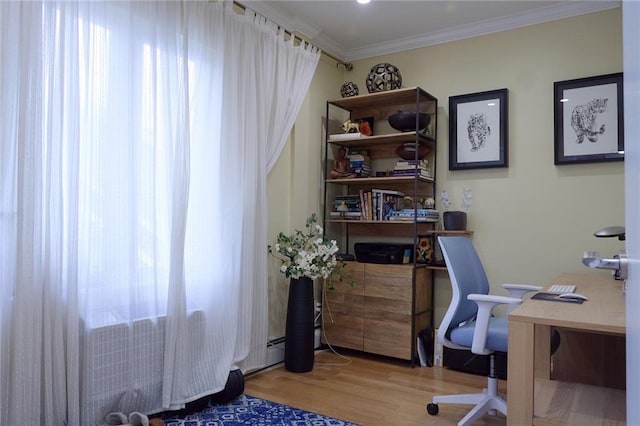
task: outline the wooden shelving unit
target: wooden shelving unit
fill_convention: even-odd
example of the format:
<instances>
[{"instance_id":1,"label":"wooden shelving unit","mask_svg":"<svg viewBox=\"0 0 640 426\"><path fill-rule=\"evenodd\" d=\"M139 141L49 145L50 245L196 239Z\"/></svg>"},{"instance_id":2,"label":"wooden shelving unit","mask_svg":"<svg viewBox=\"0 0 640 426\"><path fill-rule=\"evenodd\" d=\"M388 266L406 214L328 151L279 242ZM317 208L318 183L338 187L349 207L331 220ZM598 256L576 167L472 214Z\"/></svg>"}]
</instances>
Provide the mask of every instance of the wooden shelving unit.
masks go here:
<instances>
[{"instance_id":1,"label":"wooden shelving unit","mask_svg":"<svg viewBox=\"0 0 640 426\"><path fill-rule=\"evenodd\" d=\"M371 176L341 179L326 178L324 194L324 213L325 235L338 241L344 252L353 254L353 245L355 241L374 242L381 238L415 246L418 235L436 233L437 221L415 220L416 214L406 221L378 220L352 220L330 217L335 197L375 189L399 191L412 199L436 196L436 183L434 177L404 176L391 176L386 170L400 158L396 152L399 146L409 142L427 148L431 176L436 176L436 139L432 136L437 134L437 99L419 87L413 87L327 101L325 152L326 176L328 176L339 147L346 147L349 151L364 150L371 161ZM333 345L396 358L414 361L417 355L416 339L421 330L433 324L433 268L415 262L415 256L410 264L380 264L349 262L345 272L353 278L354 286L339 282L333 290L325 290L323 298L323 340ZM431 118L427 130L417 128L404 132L396 132L387 123L388 116L398 111L427 113ZM344 135L330 137L341 132L339 126L345 119L374 118L374 135L350 138Z\"/></svg>"}]
</instances>

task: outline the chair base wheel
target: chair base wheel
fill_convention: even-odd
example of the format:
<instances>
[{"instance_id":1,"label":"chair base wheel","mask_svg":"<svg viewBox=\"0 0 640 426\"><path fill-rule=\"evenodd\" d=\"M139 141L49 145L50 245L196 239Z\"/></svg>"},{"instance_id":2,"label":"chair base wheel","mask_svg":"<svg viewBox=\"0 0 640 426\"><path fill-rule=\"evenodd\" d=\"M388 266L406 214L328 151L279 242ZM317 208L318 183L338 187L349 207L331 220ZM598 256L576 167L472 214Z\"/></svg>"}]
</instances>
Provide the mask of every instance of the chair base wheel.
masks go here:
<instances>
[{"instance_id":1,"label":"chair base wheel","mask_svg":"<svg viewBox=\"0 0 640 426\"><path fill-rule=\"evenodd\" d=\"M439 411L439 409L438 405L433 403L429 403L428 405L427 403L427 410L428 414L433 415L437 415Z\"/></svg>"}]
</instances>

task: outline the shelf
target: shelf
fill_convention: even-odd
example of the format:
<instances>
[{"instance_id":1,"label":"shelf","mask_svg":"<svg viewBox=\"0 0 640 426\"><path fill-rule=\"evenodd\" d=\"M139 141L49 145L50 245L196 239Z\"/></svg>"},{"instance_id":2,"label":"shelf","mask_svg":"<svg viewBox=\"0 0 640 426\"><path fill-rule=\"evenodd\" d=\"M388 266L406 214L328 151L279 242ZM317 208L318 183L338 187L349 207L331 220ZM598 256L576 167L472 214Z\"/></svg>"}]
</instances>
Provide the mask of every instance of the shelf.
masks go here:
<instances>
[{"instance_id":1,"label":"shelf","mask_svg":"<svg viewBox=\"0 0 640 426\"><path fill-rule=\"evenodd\" d=\"M413 131L409 132L403 132L375 135L364 137L345 138L335 139L329 139L327 143L350 147L368 147L373 143L377 145L387 145L385 144L395 145L408 142L414 142L417 134L420 143L435 143L435 139L431 135L426 135L420 132Z\"/></svg>"},{"instance_id":2,"label":"shelf","mask_svg":"<svg viewBox=\"0 0 640 426\"><path fill-rule=\"evenodd\" d=\"M438 222L440 220L426 220L422 221L402 220L373 220L341 219L331 219L327 221L330 223L338 223L359 224L392 225L412 225L416 223L421 224L433 224ZM425 231L425 235L429 232Z\"/></svg>"},{"instance_id":3,"label":"shelf","mask_svg":"<svg viewBox=\"0 0 640 426\"><path fill-rule=\"evenodd\" d=\"M435 147L435 138L425 135L419 132L413 131L411 132L395 133L348 139L344 139L328 140L327 143L331 145L343 146L351 150L366 150L370 158L374 159L379 158L395 157L398 155L395 152L398 147L404 143L415 142L417 138L419 145L431 146L431 148Z\"/></svg>"},{"instance_id":4,"label":"shelf","mask_svg":"<svg viewBox=\"0 0 640 426\"><path fill-rule=\"evenodd\" d=\"M349 111L354 111L364 109L390 109L395 111L405 105L409 106L412 109L406 108L404 109L414 111L417 101L435 101L434 97L422 89L415 87L379 92L344 98L328 101L329 104L334 105ZM425 111L423 112L435 113L435 111Z\"/></svg>"},{"instance_id":5,"label":"shelf","mask_svg":"<svg viewBox=\"0 0 640 426\"><path fill-rule=\"evenodd\" d=\"M460 235L469 236L473 235L473 231L467 230L430 230L423 233L426 235L435 235L433 236L442 235L453 235L451 236Z\"/></svg>"},{"instance_id":6,"label":"shelf","mask_svg":"<svg viewBox=\"0 0 640 426\"><path fill-rule=\"evenodd\" d=\"M434 265L426 264L427 269L433 270L444 271L446 272L447 271L447 267L445 266L438 266Z\"/></svg>"},{"instance_id":7,"label":"shelf","mask_svg":"<svg viewBox=\"0 0 640 426\"><path fill-rule=\"evenodd\" d=\"M416 177L412 176L386 176L382 177L351 178L337 179L327 179L325 183L353 185L365 185L388 184L399 184L414 183ZM421 177L417 180L427 183L431 183L435 180L432 178L427 178Z\"/></svg>"}]
</instances>

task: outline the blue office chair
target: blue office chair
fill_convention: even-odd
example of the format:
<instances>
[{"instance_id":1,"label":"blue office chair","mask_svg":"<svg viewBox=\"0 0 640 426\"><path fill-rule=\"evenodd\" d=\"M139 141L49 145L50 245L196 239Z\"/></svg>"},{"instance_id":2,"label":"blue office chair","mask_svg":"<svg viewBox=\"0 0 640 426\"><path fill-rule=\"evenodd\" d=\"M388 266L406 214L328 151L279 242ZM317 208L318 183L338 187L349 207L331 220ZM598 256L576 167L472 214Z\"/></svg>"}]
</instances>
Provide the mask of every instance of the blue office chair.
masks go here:
<instances>
[{"instance_id":1,"label":"blue office chair","mask_svg":"<svg viewBox=\"0 0 640 426\"><path fill-rule=\"evenodd\" d=\"M439 328L437 336L438 342L449 348L468 350L477 355L490 355L490 369L487 388L482 393L435 396L427 406L428 414L437 415L439 403L474 404L473 408L457 425L468 425L488 413L495 414L497 410L507 416L507 407L505 398L497 393L498 379L495 375L494 351L507 352L508 344L507 316L498 317L492 316L492 311L497 305L508 304L509 311L522 302L523 295L531 291L539 291L543 287L517 284L504 284L503 287L509 292L509 296L489 295L489 284L485 271L470 239L464 236L439 236L438 240L447 268L452 288L452 300Z\"/></svg>"}]
</instances>

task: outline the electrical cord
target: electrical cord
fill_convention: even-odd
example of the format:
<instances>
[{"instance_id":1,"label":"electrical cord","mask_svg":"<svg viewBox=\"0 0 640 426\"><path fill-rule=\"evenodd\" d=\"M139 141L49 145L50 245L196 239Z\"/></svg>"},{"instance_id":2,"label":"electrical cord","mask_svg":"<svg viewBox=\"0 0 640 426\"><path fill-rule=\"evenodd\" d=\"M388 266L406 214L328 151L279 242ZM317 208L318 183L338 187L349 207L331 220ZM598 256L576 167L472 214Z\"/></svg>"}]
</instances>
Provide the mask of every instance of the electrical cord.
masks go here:
<instances>
[{"instance_id":1,"label":"electrical cord","mask_svg":"<svg viewBox=\"0 0 640 426\"><path fill-rule=\"evenodd\" d=\"M315 365L324 366L342 366L351 364L352 360L348 357L339 353L330 343L326 335L325 328L325 317L326 316L322 315L323 311L322 307L325 306L331 323L334 322L330 306L327 301L326 294L326 281L323 286L322 295L322 301L320 313L316 317L316 321L319 316L321 319L321 330L325 343L331 352L340 358L344 360L343 362L315 362Z\"/></svg>"}]
</instances>

